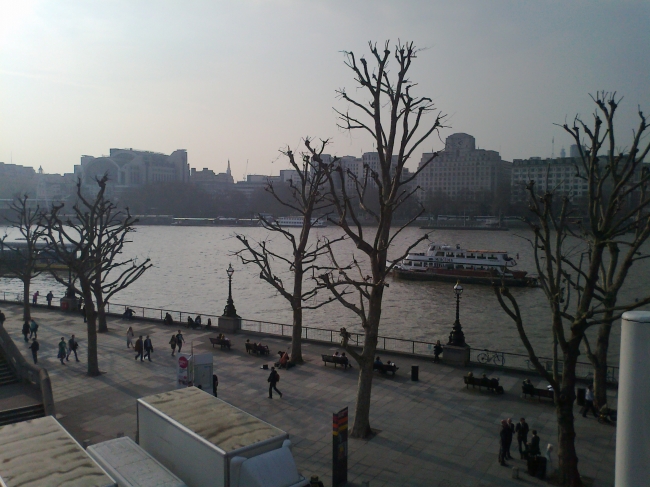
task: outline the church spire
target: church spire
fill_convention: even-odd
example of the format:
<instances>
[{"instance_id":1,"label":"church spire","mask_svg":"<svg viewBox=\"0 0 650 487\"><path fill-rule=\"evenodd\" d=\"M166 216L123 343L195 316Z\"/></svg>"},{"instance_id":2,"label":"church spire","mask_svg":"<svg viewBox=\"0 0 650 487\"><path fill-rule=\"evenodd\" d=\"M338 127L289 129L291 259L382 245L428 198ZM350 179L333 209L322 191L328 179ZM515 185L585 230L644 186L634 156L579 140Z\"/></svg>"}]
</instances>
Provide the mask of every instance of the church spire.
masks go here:
<instances>
[{"instance_id":1,"label":"church spire","mask_svg":"<svg viewBox=\"0 0 650 487\"><path fill-rule=\"evenodd\" d=\"M230 162L228 158L227 173L227 175L229 176L231 175Z\"/></svg>"}]
</instances>

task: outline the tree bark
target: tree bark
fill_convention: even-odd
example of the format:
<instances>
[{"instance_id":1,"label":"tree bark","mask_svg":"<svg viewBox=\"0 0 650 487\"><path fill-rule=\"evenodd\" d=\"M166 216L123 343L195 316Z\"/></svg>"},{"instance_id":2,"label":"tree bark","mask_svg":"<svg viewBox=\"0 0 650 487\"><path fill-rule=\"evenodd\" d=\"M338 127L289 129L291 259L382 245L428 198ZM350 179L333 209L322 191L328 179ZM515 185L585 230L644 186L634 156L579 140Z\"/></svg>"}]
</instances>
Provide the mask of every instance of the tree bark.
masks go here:
<instances>
[{"instance_id":1,"label":"tree bark","mask_svg":"<svg viewBox=\"0 0 650 487\"><path fill-rule=\"evenodd\" d=\"M293 318L292 338L291 347L291 361L297 364L302 364L303 362L301 343L302 337L302 283L303 279L302 262L296 259L294 269L294 287L292 304Z\"/></svg>"},{"instance_id":2,"label":"tree bark","mask_svg":"<svg viewBox=\"0 0 650 487\"><path fill-rule=\"evenodd\" d=\"M362 355L363 359L359 364L360 371L359 372L357 394L357 401L355 407L355 412L354 423L351 432L351 437L356 438L368 438L372 433L369 417L371 402L371 397L373 373L373 357L376 346L376 337L374 347L369 346L367 334L364 347L368 351Z\"/></svg>"},{"instance_id":3,"label":"tree bark","mask_svg":"<svg viewBox=\"0 0 650 487\"><path fill-rule=\"evenodd\" d=\"M573 487L581 487L582 483L578 468L578 459L575 447L575 433L573 409L575 400L575 367L578 350L573 353L565 354L562 383L559 393L557 391L555 399L558 428L558 484Z\"/></svg>"},{"instance_id":4,"label":"tree bark","mask_svg":"<svg viewBox=\"0 0 650 487\"><path fill-rule=\"evenodd\" d=\"M23 279L23 286L24 289L23 294L23 320L28 323L31 321L30 294L30 279Z\"/></svg>"},{"instance_id":5,"label":"tree bark","mask_svg":"<svg viewBox=\"0 0 650 487\"><path fill-rule=\"evenodd\" d=\"M607 380L608 362L607 357L609 345L610 332L612 325L612 321L606 321L599 326L596 349L594 355L595 361L592 361L594 368L594 397L596 405L599 408L607 403Z\"/></svg>"},{"instance_id":6,"label":"tree bark","mask_svg":"<svg viewBox=\"0 0 650 487\"><path fill-rule=\"evenodd\" d=\"M100 375L98 364L97 331L97 313L95 310L95 306L92 300L92 294L89 292L84 293L84 300L86 304L87 336L88 340L87 348L88 362L87 375L93 377Z\"/></svg>"},{"instance_id":7,"label":"tree bark","mask_svg":"<svg viewBox=\"0 0 650 487\"><path fill-rule=\"evenodd\" d=\"M100 333L104 333L108 332L108 329L106 319L106 315L105 306L101 305L101 307L98 303L97 318L97 322L98 332Z\"/></svg>"}]
</instances>

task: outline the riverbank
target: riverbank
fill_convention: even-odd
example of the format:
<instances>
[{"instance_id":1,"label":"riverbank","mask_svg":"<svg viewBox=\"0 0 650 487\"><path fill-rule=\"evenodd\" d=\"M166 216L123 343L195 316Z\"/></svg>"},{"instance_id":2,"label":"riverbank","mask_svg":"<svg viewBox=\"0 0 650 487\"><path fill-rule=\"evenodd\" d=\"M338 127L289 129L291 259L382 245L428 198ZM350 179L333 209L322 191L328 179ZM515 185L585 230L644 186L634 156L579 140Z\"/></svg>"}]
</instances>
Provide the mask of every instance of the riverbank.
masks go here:
<instances>
[{"instance_id":1,"label":"riverbank","mask_svg":"<svg viewBox=\"0 0 650 487\"><path fill-rule=\"evenodd\" d=\"M371 487L412 486L520 487L522 481L531 486L549 485L527 475L525 463L515 458L509 465L519 467L521 480L513 480L511 470L497 463L499 421L507 417L525 417L532 428L537 429L544 445L556 442L557 429L554 408L549 402L521 398L521 375L504 372L497 374L506 394L498 395L464 387L462 376L471 371L476 377L484 373L493 376L494 372L483 367L456 368L421 358L381 353L382 359L395 361L400 368L394 378L377 374L373 382L371 423L377 434L370 440L349 440L348 478L353 487L369 480ZM151 321L125 322L110 316L108 333L100 334L98 342L101 377L86 377L85 326L80 316L37 307L33 313L39 323L40 363L46 367L51 377L58 419L79 442L95 443L124 434L134 439L136 428L136 398L176 388L176 366L167 344L172 329ZM290 433L298 469L305 475L319 475L327 486L331 485L332 413L348 406L353 421L358 369L344 370L323 365L320 356L340 349L333 345L311 342L304 345L305 364L280 373L283 399L267 399L267 371L260 370L260 366L273 360L248 355L243 347L246 340L259 341L259 336L244 333L232 336L233 350L213 349L208 340L214 333L183 329L187 349L193 346L196 353L213 353L215 370L219 377L219 397ZM612 486L614 478L615 428L579 417L576 406L576 441L581 473L593 480L593 487ZM136 335L151 335L155 349L152 363L133 361L134 354L126 349L125 334L128 325L133 325ZM72 362L62 366L56 358L57 342L74 332L80 344L80 363ZM20 343L21 308L17 305L2 305L8 319L4 326L16 342ZM286 349L287 342L277 337L262 340L273 351ZM411 364L419 366L419 382L411 382L409 374ZM544 387L544 382L532 377L535 386Z\"/></svg>"}]
</instances>

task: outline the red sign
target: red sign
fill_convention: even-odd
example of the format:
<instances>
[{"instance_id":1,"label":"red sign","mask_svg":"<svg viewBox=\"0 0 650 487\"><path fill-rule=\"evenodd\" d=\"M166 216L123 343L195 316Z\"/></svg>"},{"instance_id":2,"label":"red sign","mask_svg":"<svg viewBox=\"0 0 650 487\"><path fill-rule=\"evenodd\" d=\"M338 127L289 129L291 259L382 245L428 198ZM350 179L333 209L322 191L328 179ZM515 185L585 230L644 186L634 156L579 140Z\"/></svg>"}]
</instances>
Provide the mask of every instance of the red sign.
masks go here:
<instances>
[{"instance_id":1,"label":"red sign","mask_svg":"<svg viewBox=\"0 0 650 487\"><path fill-rule=\"evenodd\" d=\"M181 356L180 358L179 356L178 363L180 368L184 369L188 367L188 361L186 357Z\"/></svg>"}]
</instances>

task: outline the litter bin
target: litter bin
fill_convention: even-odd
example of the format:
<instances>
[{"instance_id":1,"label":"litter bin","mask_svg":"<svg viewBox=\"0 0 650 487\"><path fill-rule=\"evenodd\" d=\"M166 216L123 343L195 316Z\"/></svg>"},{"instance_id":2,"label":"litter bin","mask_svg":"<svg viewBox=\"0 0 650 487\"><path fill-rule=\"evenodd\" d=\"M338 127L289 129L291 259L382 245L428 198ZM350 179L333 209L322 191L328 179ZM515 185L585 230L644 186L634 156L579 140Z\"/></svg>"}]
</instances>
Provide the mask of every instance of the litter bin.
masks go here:
<instances>
[{"instance_id":1,"label":"litter bin","mask_svg":"<svg viewBox=\"0 0 650 487\"><path fill-rule=\"evenodd\" d=\"M417 365L412 365L411 368L411 380L414 381L418 381L419 379L419 366Z\"/></svg>"},{"instance_id":2,"label":"litter bin","mask_svg":"<svg viewBox=\"0 0 650 487\"><path fill-rule=\"evenodd\" d=\"M584 388L577 388L577 405L580 406L584 406L585 404L586 389Z\"/></svg>"}]
</instances>

